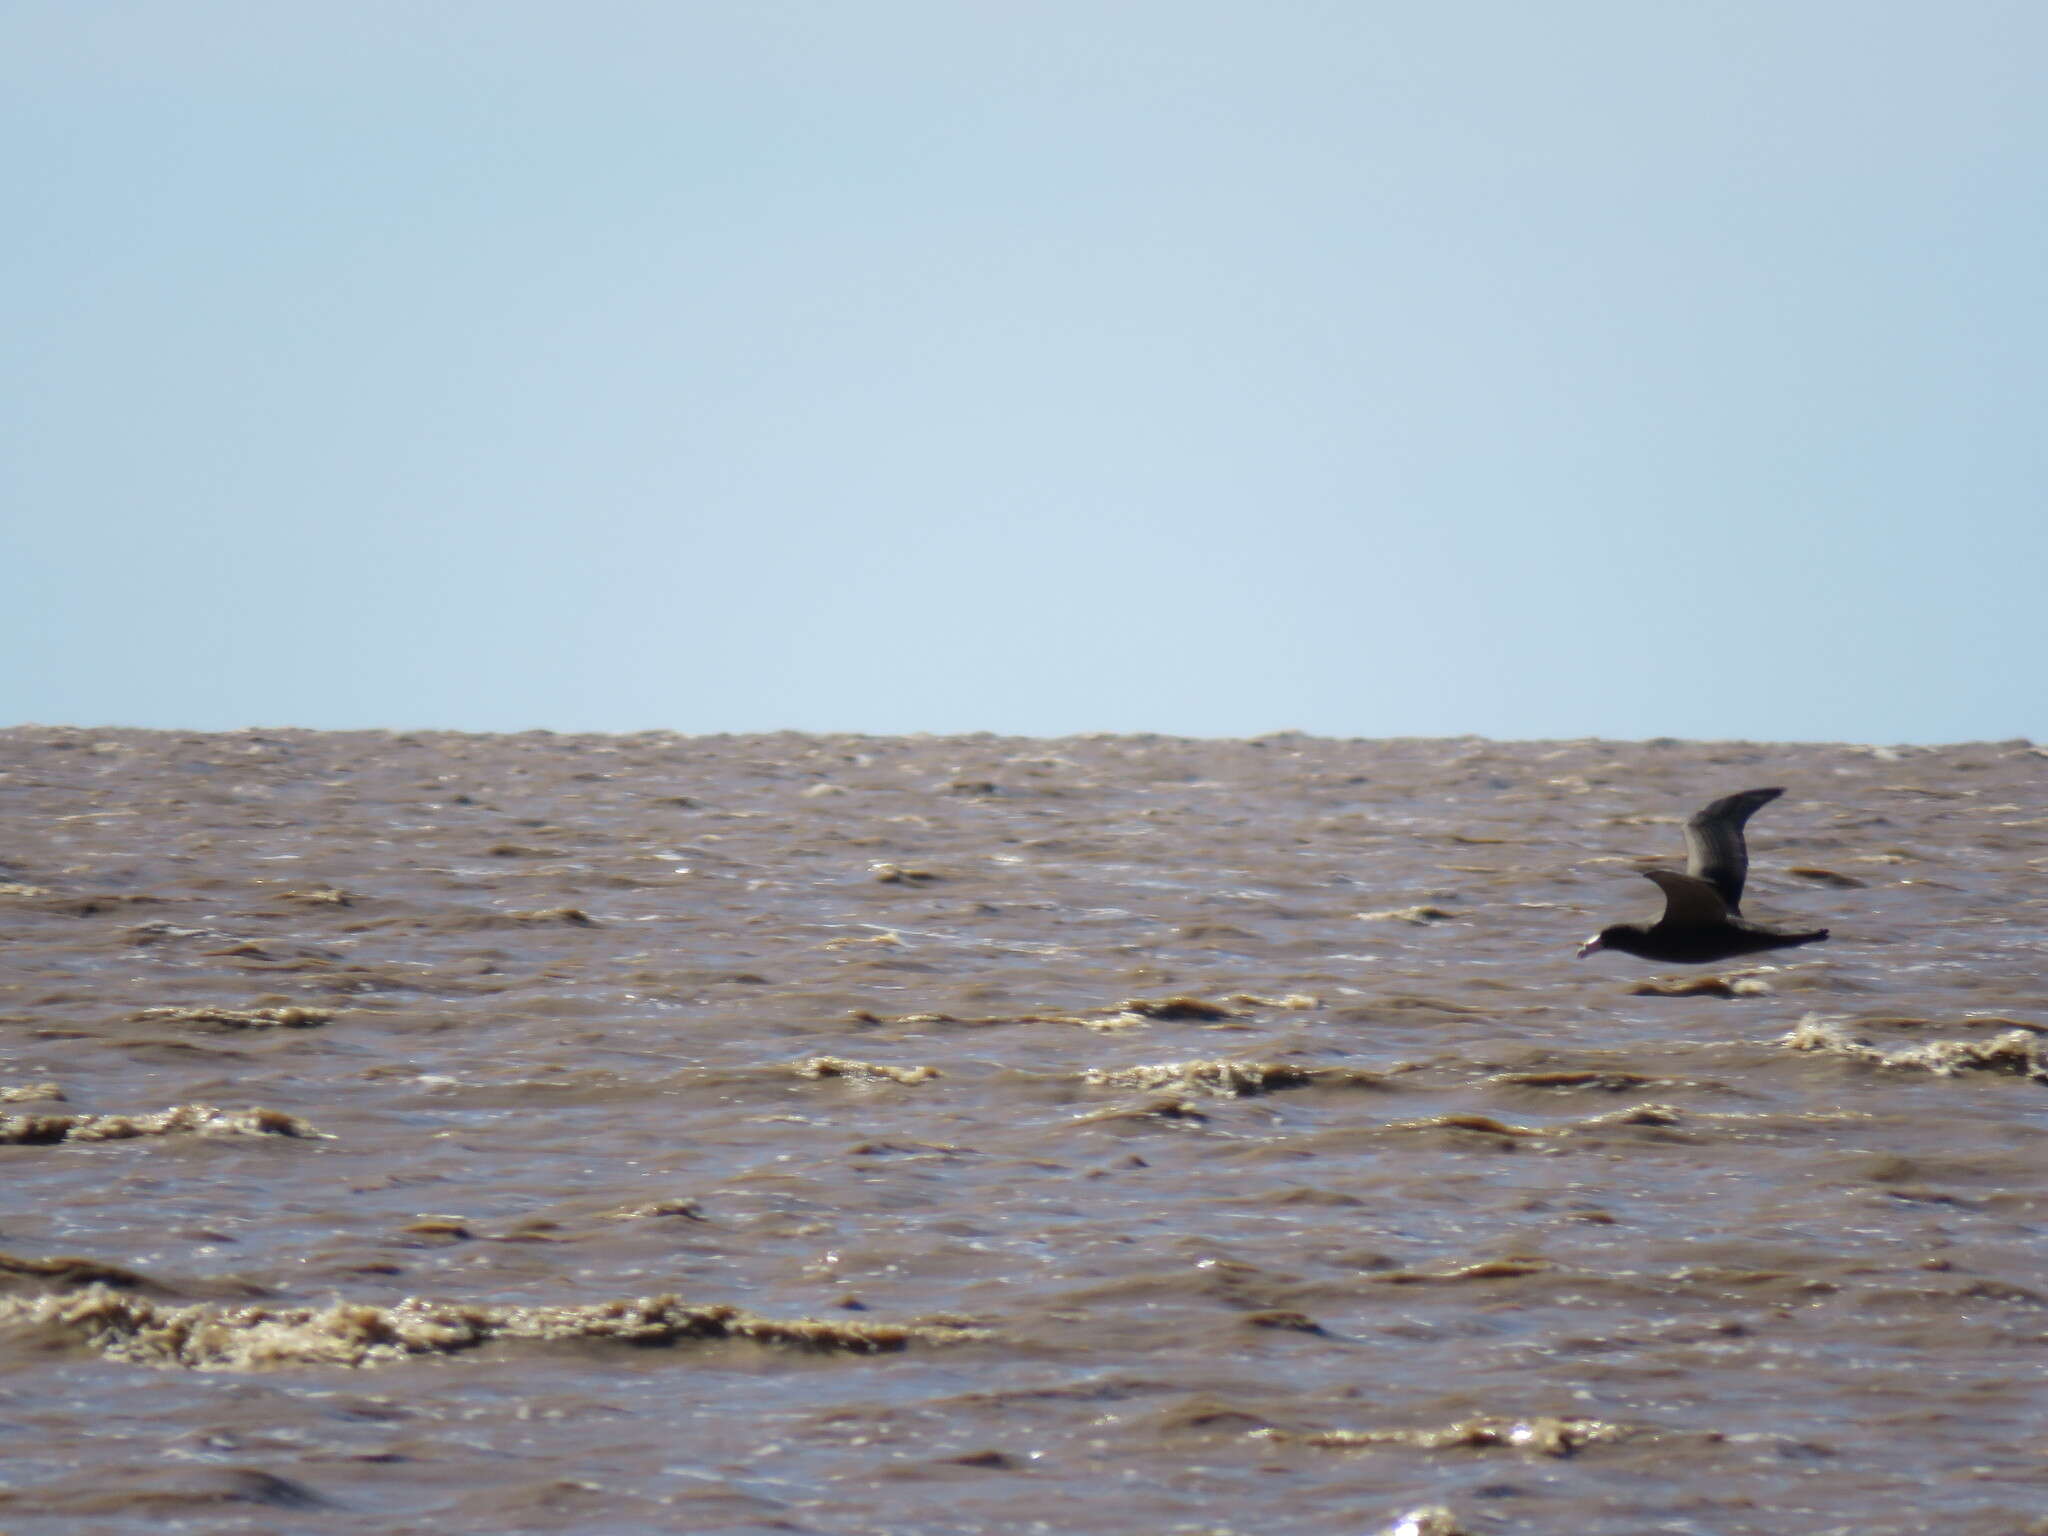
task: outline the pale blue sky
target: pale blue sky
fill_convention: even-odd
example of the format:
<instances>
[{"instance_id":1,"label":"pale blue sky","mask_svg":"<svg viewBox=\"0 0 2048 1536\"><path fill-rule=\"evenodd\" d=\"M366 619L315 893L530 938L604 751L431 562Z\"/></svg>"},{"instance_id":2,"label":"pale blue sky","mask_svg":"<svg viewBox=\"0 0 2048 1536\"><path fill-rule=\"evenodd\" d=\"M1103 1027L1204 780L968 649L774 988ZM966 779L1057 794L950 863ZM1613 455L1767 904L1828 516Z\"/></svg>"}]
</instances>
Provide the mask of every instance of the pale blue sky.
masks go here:
<instances>
[{"instance_id":1,"label":"pale blue sky","mask_svg":"<svg viewBox=\"0 0 2048 1536\"><path fill-rule=\"evenodd\" d=\"M620 729L1574 735L1930 740L2048 734L2048 511L2043 508L2048 256L2048 5L1987 0L1550 0L1256 0L706 0L0 0L0 287L2 723Z\"/></svg>"}]
</instances>

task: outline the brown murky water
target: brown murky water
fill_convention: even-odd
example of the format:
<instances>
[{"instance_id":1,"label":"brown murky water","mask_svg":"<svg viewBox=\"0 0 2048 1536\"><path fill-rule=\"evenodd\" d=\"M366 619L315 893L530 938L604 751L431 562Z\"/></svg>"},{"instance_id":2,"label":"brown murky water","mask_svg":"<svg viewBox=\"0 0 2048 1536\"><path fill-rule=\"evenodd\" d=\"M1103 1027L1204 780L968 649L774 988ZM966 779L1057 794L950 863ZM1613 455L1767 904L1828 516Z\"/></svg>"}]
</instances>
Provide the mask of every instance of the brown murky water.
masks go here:
<instances>
[{"instance_id":1,"label":"brown murky water","mask_svg":"<svg viewBox=\"0 0 2048 1536\"><path fill-rule=\"evenodd\" d=\"M0 1527L9 1532L870 1532L1949 1533L2048 1532L2048 1064L2048 755L2023 743L1938 748L1429 741L231 734L21 729L0 733L4 1207L0 1207ZM1679 819L1715 794L1785 784L1752 827L1751 917L1833 928L1832 943L1671 978L1625 956L1571 957L1587 932L1658 905L1634 862L1679 853Z\"/></svg>"}]
</instances>

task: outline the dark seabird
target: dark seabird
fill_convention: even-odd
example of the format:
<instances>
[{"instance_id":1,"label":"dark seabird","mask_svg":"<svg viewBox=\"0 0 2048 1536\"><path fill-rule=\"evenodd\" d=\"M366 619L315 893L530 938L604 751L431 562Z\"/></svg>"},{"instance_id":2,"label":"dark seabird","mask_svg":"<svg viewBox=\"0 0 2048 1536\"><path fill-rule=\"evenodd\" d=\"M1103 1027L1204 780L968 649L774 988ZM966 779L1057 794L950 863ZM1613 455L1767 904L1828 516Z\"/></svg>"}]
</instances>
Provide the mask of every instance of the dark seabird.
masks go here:
<instances>
[{"instance_id":1,"label":"dark seabird","mask_svg":"<svg viewBox=\"0 0 2048 1536\"><path fill-rule=\"evenodd\" d=\"M1755 811L1784 792L1777 787L1748 790L1716 800L1693 815L1686 824L1687 866L1685 874L1653 869L1641 872L1665 893L1665 912L1655 924L1618 924L1603 929L1577 950L1580 957L1603 950L1616 950L1661 963L1713 963L1744 955L1826 940L1829 930L1780 933L1742 920L1739 911L1748 862L1743 828Z\"/></svg>"}]
</instances>

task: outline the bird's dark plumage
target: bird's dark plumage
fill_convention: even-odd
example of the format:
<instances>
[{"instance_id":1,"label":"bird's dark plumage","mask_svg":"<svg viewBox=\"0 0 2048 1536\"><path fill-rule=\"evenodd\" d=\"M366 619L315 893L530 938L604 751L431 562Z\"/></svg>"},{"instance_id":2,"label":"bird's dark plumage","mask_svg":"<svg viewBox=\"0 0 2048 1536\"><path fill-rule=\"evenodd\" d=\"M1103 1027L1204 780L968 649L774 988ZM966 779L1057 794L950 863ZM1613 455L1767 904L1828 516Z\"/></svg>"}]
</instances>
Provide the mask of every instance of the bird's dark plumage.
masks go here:
<instances>
[{"instance_id":1,"label":"bird's dark plumage","mask_svg":"<svg viewBox=\"0 0 2048 1536\"><path fill-rule=\"evenodd\" d=\"M1781 787L1748 790L1716 800L1693 815L1686 823L1687 875L1708 881L1719 893L1730 916L1738 916L1748 863L1744 831L1747 821L1758 809L1784 793Z\"/></svg>"},{"instance_id":2,"label":"bird's dark plumage","mask_svg":"<svg viewBox=\"0 0 2048 1536\"><path fill-rule=\"evenodd\" d=\"M1718 799L1694 814L1686 823L1687 873L1656 870L1642 872L1665 893L1665 912L1655 924L1614 924L1587 941L1579 956L1609 948L1663 963L1713 963L1735 957L1826 940L1828 930L1789 933L1768 929L1743 920L1738 913L1748 864L1744 827L1755 811L1784 792L1774 787L1748 790Z\"/></svg>"}]
</instances>

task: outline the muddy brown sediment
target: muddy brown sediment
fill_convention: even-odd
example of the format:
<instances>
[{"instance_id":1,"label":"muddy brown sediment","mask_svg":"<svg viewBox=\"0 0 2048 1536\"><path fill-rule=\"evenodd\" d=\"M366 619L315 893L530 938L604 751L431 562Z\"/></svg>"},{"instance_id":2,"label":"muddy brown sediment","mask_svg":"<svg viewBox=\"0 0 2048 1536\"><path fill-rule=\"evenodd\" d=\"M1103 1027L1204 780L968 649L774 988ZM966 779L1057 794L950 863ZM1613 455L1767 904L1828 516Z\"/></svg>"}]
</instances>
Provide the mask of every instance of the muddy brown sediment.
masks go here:
<instances>
[{"instance_id":1,"label":"muddy brown sediment","mask_svg":"<svg viewBox=\"0 0 2048 1536\"><path fill-rule=\"evenodd\" d=\"M2024 742L1922 749L1720 743L940 738L23 729L0 731L1 1367L12 1391L0 1525L153 1536L166 1518L460 1536L611 1529L933 1533L1147 1530L1762 1536L1826 1527L1871 1536L2012 1536L2040 1524L2048 1156L2048 758ZM1797 964L1671 970L1573 950L1599 926L1652 914L1638 856L1706 800L1758 782L1787 786L1752 840L1746 914L1835 934Z\"/></svg>"}]
</instances>

